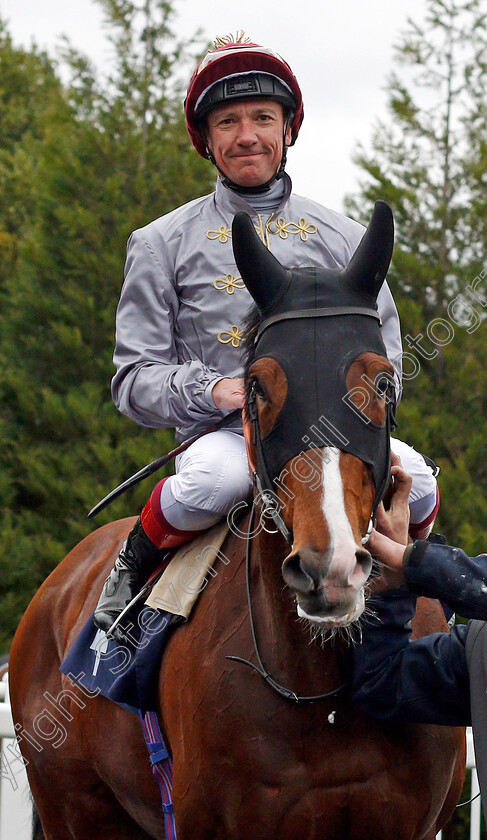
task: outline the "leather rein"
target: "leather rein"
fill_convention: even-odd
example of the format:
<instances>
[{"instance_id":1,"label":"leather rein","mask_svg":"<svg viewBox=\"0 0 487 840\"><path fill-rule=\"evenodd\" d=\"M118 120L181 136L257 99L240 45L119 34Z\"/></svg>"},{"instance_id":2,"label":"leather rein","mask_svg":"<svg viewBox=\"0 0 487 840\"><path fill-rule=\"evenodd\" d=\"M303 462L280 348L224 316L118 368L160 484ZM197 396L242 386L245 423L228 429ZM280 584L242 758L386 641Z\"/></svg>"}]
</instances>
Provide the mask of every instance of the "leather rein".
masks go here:
<instances>
[{"instance_id":1,"label":"leather rein","mask_svg":"<svg viewBox=\"0 0 487 840\"><path fill-rule=\"evenodd\" d=\"M257 665L239 656L227 655L226 659L238 662L251 668L259 674L278 695L297 704L317 701L332 697L336 695L351 683L351 677L335 689L321 694L308 696L304 695L297 695L295 691L280 684L270 674L263 663L257 640L253 611L250 580L252 531L255 508L255 501L253 501L249 522L246 541L246 586L250 624L254 649L257 661Z\"/></svg>"}]
</instances>

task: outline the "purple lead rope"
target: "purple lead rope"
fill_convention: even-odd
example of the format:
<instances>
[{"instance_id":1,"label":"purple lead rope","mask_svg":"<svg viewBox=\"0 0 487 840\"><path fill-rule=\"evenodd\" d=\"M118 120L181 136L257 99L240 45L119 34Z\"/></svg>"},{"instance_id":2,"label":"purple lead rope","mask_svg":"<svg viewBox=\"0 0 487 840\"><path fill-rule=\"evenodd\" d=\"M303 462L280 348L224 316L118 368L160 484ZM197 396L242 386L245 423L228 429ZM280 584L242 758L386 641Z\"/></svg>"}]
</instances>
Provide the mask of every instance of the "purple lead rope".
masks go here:
<instances>
[{"instance_id":1,"label":"purple lead rope","mask_svg":"<svg viewBox=\"0 0 487 840\"><path fill-rule=\"evenodd\" d=\"M172 796L173 762L169 752L166 747L160 727L156 711L149 711L144 713L139 710L139 715L152 766L152 771L159 785L162 801L166 840L177 840L177 836L174 815Z\"/></svg>"}]
</instances>

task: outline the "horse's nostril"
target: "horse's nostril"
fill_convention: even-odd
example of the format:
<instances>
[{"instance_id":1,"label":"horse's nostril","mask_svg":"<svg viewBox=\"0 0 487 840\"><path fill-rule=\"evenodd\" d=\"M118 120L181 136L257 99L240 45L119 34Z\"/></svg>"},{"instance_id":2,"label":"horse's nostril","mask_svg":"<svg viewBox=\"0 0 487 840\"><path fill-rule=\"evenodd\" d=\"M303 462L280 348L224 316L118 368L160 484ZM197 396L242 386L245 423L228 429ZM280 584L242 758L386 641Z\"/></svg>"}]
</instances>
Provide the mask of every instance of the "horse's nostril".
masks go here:
<instances>
[{"instance_id":1,"label":"horse's nostril","mask_svg":"<svg viewBox=\"0 0 487 840\"><path fill-rule=\"evenodd\" d=\"M295 590L303 594L311 592L316 589L314 579L311 573L311 569L307 568L299 553L292 553L283 561L282 568L283 577L287 584Z\"/></svg>"},{"instance_id":2,"label":"horse's nostril","mask_svg":"<svg viewBox=\"0 0 487 840\"><path fill-rule=\"evenodd\" d=\"M367 550L362 548L358 548L355 553L356 558L357 562L362 568L363 572L368 575L370 572L372 565L372 558L370 554Z\"/></svg>"}]
</instances>

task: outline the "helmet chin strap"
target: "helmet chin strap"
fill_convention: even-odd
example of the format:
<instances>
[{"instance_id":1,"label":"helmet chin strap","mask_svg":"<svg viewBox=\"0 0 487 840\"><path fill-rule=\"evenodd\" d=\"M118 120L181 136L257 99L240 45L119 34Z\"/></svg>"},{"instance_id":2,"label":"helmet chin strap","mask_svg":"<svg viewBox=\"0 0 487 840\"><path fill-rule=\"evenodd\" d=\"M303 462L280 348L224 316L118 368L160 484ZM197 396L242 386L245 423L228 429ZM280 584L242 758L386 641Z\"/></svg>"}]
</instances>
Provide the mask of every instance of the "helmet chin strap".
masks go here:
<instances>
[{"instance_id":1,"label":"helmet chin strap","mask_svg":"<svg viewBox=\"0 0 487 840\"><path fill-rule=\"evenodd\" d=\"M217 165L212 155L211 155L209 159L216 167L219 173L224 186L233 191L239 194L251 194L253 195L267 193L271 188L272 184L283 177L286 160L286 153L284 152L278 171L267 181L261 185L251 186L242 186L234 182L226 176L226 175Z\"/></svg>"},{"instance_id":2,"label":"helmet chin strap","mask_svg":"<svg viewBox=\"0 0 487 840\"><path fill-rule=\"evenodd\" d=\"M272 175L270 179L260 185L252 186L242 186L232 181L218 166L214 157L207 144L206 148L208 158L212 164L216 167L220 175L223 185L229 189L239 194L262 194L269 191L274 182L283 178L287 159L287 146L285 141L288 128L292 120L292 115L287 118L284 126L283 143L283 152L279 166L275 174Z\"/></svg>"}]
</instances>

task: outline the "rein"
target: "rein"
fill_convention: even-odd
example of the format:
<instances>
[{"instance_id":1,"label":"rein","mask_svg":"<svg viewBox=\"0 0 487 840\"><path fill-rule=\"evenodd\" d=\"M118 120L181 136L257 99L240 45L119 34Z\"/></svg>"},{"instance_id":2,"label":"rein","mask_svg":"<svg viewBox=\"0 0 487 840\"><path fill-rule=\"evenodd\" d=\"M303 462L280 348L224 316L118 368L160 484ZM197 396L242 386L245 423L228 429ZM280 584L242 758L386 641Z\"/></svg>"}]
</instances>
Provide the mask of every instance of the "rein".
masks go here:
<instances>
[{"instance_id":1,"label":"rein","mask_svg":"<svg viewBox=\"0 0 487 840\"><path fill-rule=\"evenodd\" d=\"M279 511L279 505L266 465L263 451L257 407L257 397L254 385L252 385L248 399L248 412L253 431L253 441L256 452L256 467L251 474L265 513L272 518L277 528L288 544L292 545L293 538L292 533L287 527ZM252 515L254 511L253 504Z\"/></svg>"},{"instance_id":2,"label":"rein","mask_svg":"<svg viewBox=\"0 0 487 840\"><path fill-rule=\"evenodd\" d=\"M318 695L307 696L303 695L297 695L296 692L283 686L274 679L267 670L262 660L258 646L253 613L250 580L251 550L251 537L255 508L255 500L252 505L248 528L246 544L246 585L250 625L253 643L258 665L255 664L241 657L228 655L226 659L238 662L249 667L258 673L269 685L276 693L287 700L291 700L297 704L322 700L336 695L350 684L351 679L346 680L343 684L332 690Z\"/></svg>"}]
</instances>

